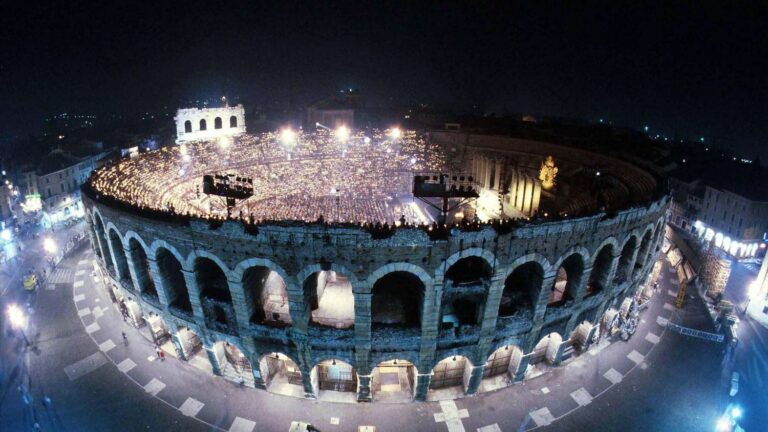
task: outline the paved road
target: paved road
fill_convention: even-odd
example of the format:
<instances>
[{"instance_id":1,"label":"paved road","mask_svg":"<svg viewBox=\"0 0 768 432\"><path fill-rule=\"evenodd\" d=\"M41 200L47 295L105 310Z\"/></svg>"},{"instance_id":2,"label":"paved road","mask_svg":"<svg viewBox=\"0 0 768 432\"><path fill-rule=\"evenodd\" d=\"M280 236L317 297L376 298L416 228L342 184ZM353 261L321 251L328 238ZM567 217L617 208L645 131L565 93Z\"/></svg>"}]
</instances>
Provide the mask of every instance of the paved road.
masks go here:
<instances>
[{"instance_id":1,"label":"paved road","mask_svg":"<svg viewBox=\"0 0 768 432\"><path fill-rule=\"evenodd\" d=\"M765 430L768 423L768 364L768 330L742 313L746 306L748 286L756 279L758 268L752 265L745 265L734 262L726 288L726 297L732 301L737 306L741 320L738 332L739 342L733 360L728 366L741 375L739 392L733 400L745 409L742 425L747 431Z\"/></svg>"},{"instance_id":2,"label":"paved road","mask_svg":"<svg viewBox=\"0 0 768 432\"><path fill-rule=\"evenodd\" d=\"M508 388L451 402L396 405L382 404L339 404L290 398L237 386L171 358L164 362L150 361L153 346L134 329L128 327L90 274L92 253L84 249L62 263L62 268L73 269L74 283L58 284L54 290L41 291L37 305L38 333L35 351L28 356L33 380L34 410L45 430L194 430L285 431L292 420L309 420L324 431L350 431L363 424L375 424L379 431L478 431L533 429L549 431L584 430L604 431L665 430L710 431L722 407L723 384L721 374L722 346L664 330L663 319L707 329L710 324L700 300L692 293L683 312L673 314L670 308L675 298L667 292L676 288L669 280L674 276L664 265L660 292L644 312L637 334L628 342L615 342L595 349L542 376ZM29 408L2 417L2 430L29 430ZM128 347L120 343L122 330L129 335ZM52 398L53 404L43 404L43 394Z\"/></svg>"}]
</instances>

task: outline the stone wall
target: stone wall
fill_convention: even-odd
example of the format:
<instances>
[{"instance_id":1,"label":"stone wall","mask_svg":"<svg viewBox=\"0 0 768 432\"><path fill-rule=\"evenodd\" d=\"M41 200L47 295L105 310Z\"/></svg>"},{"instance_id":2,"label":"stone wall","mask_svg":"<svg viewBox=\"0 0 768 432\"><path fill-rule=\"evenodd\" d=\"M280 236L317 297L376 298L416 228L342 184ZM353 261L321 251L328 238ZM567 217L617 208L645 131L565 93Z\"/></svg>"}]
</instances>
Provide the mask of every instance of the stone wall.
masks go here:
<instances>
[{"instance_id":1,"label":"stone wall","mask_svg":"<svg viewBox=\"0 0 768 432\"><path fill-rule=\"evenodd\" d=\"M114 275L129 282L119 285L147 311L159 313L172 333L182 326L196 331L207 350L218 341L228 341L243 351L257 371L260 357L278 351L293 359L302 370L306 395L312 395L311 370L320 360L335 358L352 364L359 375L359 400L368 400L370 373L380 361L396 359L410 360L418 368L417 400L425 396L431 370L439 361L453 355L463 355L473 364L466 387L468 393L476 391L486 359L494 350L511 344L523 350L520 367L527 365L526 356L541 338L556 330L566 345L572 331L585 320L595 324L606 309L634 292L642 279L649 273L659 249L669 201L667 196L644 207L629 208L609 217L604 214L569 220L526 225L501 235L490 226L476 232L460 232L447 240L433 241L419 228L400 228L393 237L375 241L365 230L316 226L291 227L261 226L256 236L245 231L241 223L229 221L215 228L204 221L193 221L187 225L152 220L121 212L84 197L93 246L108 268L121 269L113 264L116 256L126 255L130 272ZM374 334L371 325L371 289L376 280L393 271L411 272L424 284L420 330ZM461 259L472 256L484 259L493 271L475 289L483 302L478 325L458 332L440 331L442 300L451 283L444 278L447 270ZM332 270L349 278L354 294L355 324L353 329L332 329L309 326L310 309L303 291L305 279L322 270ZM283 329L250 322L250 306L243 284L243 273L251 266L265 266L280 276L286 284L292 325ZM231 313L237 328L230 332L207 324L195 273L195 259L208 257L225 273L232 300ZM531 314L499 318L498 311L506 280L517 267L536 261L545 273ZM162 278L156 258L159 249L167 249L181 265L193 313L183 314L169 306L168 277ZM581 254L585 265L573 300L557 308L546 304L560 264L572 254ZM613 259L605 277L608 286L596 294L590 294L587 287L595 257L605 245L612 245ZM157 296L153 304L150 296L135 295L147 284L140 280L129 239L135 239L144 250ZM622 249L634 237L635 248L628 258L632 262L625 280L613 282ZM114 253L109 231L117 233L125 253ZM642 240L650 232L651 244L643 249ZM647 256L637 259L642 248Z\"/></svg>"}]
</instances>

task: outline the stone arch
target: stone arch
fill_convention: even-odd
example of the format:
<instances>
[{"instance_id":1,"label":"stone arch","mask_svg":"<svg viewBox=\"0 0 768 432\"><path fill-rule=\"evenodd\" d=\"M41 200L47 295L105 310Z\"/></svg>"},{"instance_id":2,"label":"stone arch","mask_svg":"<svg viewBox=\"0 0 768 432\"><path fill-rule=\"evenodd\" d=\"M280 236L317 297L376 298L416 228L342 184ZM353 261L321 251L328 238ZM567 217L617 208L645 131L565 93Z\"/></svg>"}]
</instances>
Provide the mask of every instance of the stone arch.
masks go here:
<instances>
[{"instance_id":1,"label":"stone arch","mask_svg":"<svg viewBox=\"0 0 768 432\"><path fill-rule=\"evenodd\" d=\"M503 279L508 278L511 273L519 266L528 262L537 262L543 269L545 274L550 274L552 271L552 266L548 259L542 255L538 253L531 253L523 256L518 257L511 263L510 263L502 273Z\"/></svg>"},{"instance_id":2,"label":"stone arch","mask_svg":"<svg viewBox=\"0 0 768 432\"><path fill-rule=\"evenodd\" d=\"M102 257L103 262L109 273L114 273L114 268L110 252L110 248L106 238L106 227L104 226L103 219L98 209L94 209L94 231L96 235L97 246L100 250L100 254Z\"/></svg>"},{"instance_id":3,"label":"stone arch","mask_svg":"<svg viewBox=\"0 0 768 432\"><path fill-rule=\"evenodd\" d=\"M438 278L442 281L445 273L449 268L459 260L467 257L474 256L484 259L488 266L492 269L494 269L496 264L496 258L491 252L483 248L474 247L463 250L453 254L442 262L436 275L436 278Z\"/></svg>"},{"instance_id":4,"label":"stone arch","mask_svg":"<svg viewBox=\"0 0 768 432\"><path fill-rule=\"evenodd\" d=\"M190 120L186 120L184 123L184 132L187 133L191 133L192 131L192 124Z\"/></svg>"},{"instance_id":5,"label":"stone arch","mask_svg":"<svg viewBox=\"0 0 768 432\"><path fill-rule=\"evenodd\" d=\"M430 383L430 390L435 390L458 386L466 387L470 377L473 364L470 358L459 354L446 356L436 363L431 370L432 375Z\"/></svg>"},{"instance_id":6,"label":"stone arch","mask_svg":"<svg viewBox=\"0 0 768 432\"><path fill-rule=\"evenodd\" d=\"M230 116L229 121L229 127L232 128L236 128L238 125L238 121L237 117L233 115L234 116Z\"/></svg>"},{"instance_id":7,"label":"stone arch","mask_svg":"<svg viewBox=\"0 0 768 432\"><path fill-rule=\"evenodd\" d=\"M514 378L523 356L523 349L518 345L510 344L506 344L495 349L487 356L483 370L483 378L491 378L503 375Z\"/></svg>"},{"instance_id":8,"label":"stone arch","mask_svg":"<svg viewBox=\"0 0 768 432\"><path fill-rule=\"evenodd\" d=\"M563 305L572 300L575 300L579 294L581 283L584 276L587 261L585 261L583 253L575 252L559 260L558 265L554 267L557 271L550 290L551 294L548 300L548 305L554 306Z\"/></svg>"},{"instance_id":9,"label":"stone arch","mask_svg":"<svg viewBox=\"0 0 768 432\"><path fill-rule=\"evenodd\" d=\"M258 369L267 391L273 393L291 396L300 397L304 396L303 378L300 365L288 354L281 351L262 352L256 359Z\"/></svg>"},{"instance_id":10,"label":"stone arch","mask_svg":"<svg viewBox=\"0 0 768 432\"><path fill-rule=\"evenodd\" d=\"M237 323L232 297L227 276L227 268L221 266L221 260L215 261L210 254L193 253L194 258L191 264L199 293L200 301L207 326L218 331L230 334L236 333Z\"/></svg>"},{"instance_id":11,"label":"stone arch","mask_svg":"<svg viewBox=\"0 0 768 432\"><path fill-rule=\"evenodd\" d=\"M207 124L206 119L200 119L199 124L199 130L202 131L206 131L207 129Z\"/></svg>"},{"instance_id":12,"label":"stone arch","mask_svg":"<svg viewBox=\"0 0 768 432\"><path fill-rule=\"evenodd\" d=\"M283 268L269 259L259 258L254 257L252 258L248 258L239 262L230 272L230 280L239 281L243 278L245 272L249 267L259 266L268 268L272 271L278 273L283 280L287 281L291 280L290 278Z\"/></svg>"},{"instance_id":13,"label":"stone arch","mask_svg":"<svg viewBox=\"0 0 768 432\"><path fill-rule=\"evenodd\" d=\"M121 234L117 228L110 221L107 226L107 237L113 260L114 270L113 276L117 279L129 281L130 277L127 260Z\"/></svg>"},{"instance_id":14,"label":"stone arch","mask_svg":"<svg viewBox=\"0 0 768 432\"><path fill-rule=\"evenodd\" d=\"M367 285L372 286L379 279L388 273L399 271L411 273L418 277L425 286L431 285L432 281L432 277L421 267L410 263L400 262L386 264L372 272L367 279Z\"/></svg>"},{"instance_id":15,"label":"stone arch","mask_svg":"<svg viewBox=\"0 0 768 432\"><path fill-rule=\"evenodd\" d=\"M167 296L168 305L171 312L180 311L188 316L192 316L192 309L188 286L183 271L183 258L172 246L163 241L157 241L152 244L151 250L157 265L159 282Z\"/></svg>"},{"instance_id":16,"label":"stone arch","mask_svg":"<svg viewBox=\"0 0 768 432\"><path fill-rule=\"evenodd\" d=\"M314 264L307 266L301 270L297 279L302 288L302 294L306 309L309 313L307 317L308 322L315 325L328 326L339 328L349 328L354 326L355 316L355 290L360 286L353 273L347 271L343 266L327 262L320 264Z\"/></svg>"},{"instance_id":17,"label":"stone arch","mask_svg":"<svg viewBox=\"0 0 768 432\"><path fill-rule=\"evenodd\" d=\"M290 326L292 322L289 304L289 296L286 286L286 281L280 275L269 267L254 264L245 269L240 280L230 282L230 286L234 289L241 289L246 312L250 322L280 327Z\"/></svg>"},{"instance_id":18,"label":"stone arch","mask_svg":"<svg viewBox=\"0 0 768 432\"><path fill-rule=\"evenodd\" d=\"M545 269L538 260L531 260L521 263L516 260L516 265L513 267L504 280L504 285L499 306L498 317L520 316L525 315L531 318L537 307L539 300L542 295L543 284L545 277Z\"/></svg>"},{"instance_id":19,"label":"stone arch","mask_svg":"<svg viewBox=\"0 0 768 432\"><path fill-rule=\"evenodd\" d=\"M223 271L225 275L229 275L230 271L226 263L220 258L216 255L205 250L200 249L196 249L189 254L186 259L185 264L185 270L193 270L194 262L199 258L206 258L212 261Z\"/></svg>"},{"instance_id":20,"label":"stone arch","mask_svg":"<svg viewBox=\"0 0 768 432\"><path fill-rule=\"evenodd\" d=\"M646 263L647 259L650 254L651 250L651 245L653 242L653 225L652 223L647 226L641 239L640 244L635 262L636 268L642 268Z\"/></svg>"},{"instance_id":21,"label":"stone arch","mask_svg":"<svg viewBox=\"0 0 768 432\"><path fill-rule=\"evenodd\" d=\"M217 117L214 118L214 129L222 129L223 125L222 118L217 116Z\"/></svg>"},{"instance_id":22,"label":"stone arch","mask_svg":"<svg viewBox=\"0 0 768 432\"><path fill-rule=\"evenodd\" d=\"M395 352L387 351L372 351L370 355L369 370L373 370L379 364L386 361L396 359L409 361L418 369L420 369L420 357L418 351L399 351Z\"/></svg>"},{"instance_id":23,"label":"stone arch","mask_svg":"<svg viewBox=\"0 0 768 432\"><path fill-rule=\"evenodd\" d=\"M148 296L151 300L158 301L158 295L149 262L147 252L148 248L139 235L132 231L130 231L125 234L124 240L127 246L129 261L133 268L133 273L137 287L137 291L143 296Z\"/></svg>"},{"instance_id":24,"label":"stone arch","mask_svg":"<svg viewBox=\"0 0 768 432\"><path fill-rule=\"evenodd\" d=\"M557 357L560 345L564 339L558 332L552 332L542 336L534 347L529 362L531 364L535 364L545 360L550 364L554 364L558 360Z\"/></svg>"},{"instance_id":25,"label":"stone arch","mask_svg":"<svg viewBox=\"0 0 768 432\"><path fill-rule=\"evenodd\" d=\"M619 244L615 237L609 236L603 240L595 250L591 256L590 261L592 269L590 273L585 294L585 297L596 294L609 286L611 281L609 280L613 269L614 259L614 255L619 249Z\"/></svg>"},{"instance_id":26,"label":"stone arch","mask_svg":"<svg viewBox=\"0 0 768 432\"><path fill-rule=\"evenodd\" d=\"M375 280L371 287L371 325L383 326L414 327L421 327L423 315L423 304L425 296L426 287L421 279L416 274L406 271L394 271L385 274Z\"/></svg>"},{"instance_id":27,"label":"stone arch","mask_svg":"<svg viewBox=\"0 0 768 432\"><path fill-rule=\"evenodd\" d=\"M336 356L325 358L316 362L311 371L311 377L316 394L322 399L321 391L356 392L358 384L357 373L353 362Z\"/></svg>"},{"instance_id":28,"label":"stone arch","mask_svg":"<svg viewBox=\"0 0 768 432\"><path fill-rule=\"evenodd\" d=\"M638 246L638 235L634 232L632 232L625 241L621 249L614 279L614 283L621 283L630 279L634 266L634 262L636 255L636 250Z\"/></svg>"}]
</instances>

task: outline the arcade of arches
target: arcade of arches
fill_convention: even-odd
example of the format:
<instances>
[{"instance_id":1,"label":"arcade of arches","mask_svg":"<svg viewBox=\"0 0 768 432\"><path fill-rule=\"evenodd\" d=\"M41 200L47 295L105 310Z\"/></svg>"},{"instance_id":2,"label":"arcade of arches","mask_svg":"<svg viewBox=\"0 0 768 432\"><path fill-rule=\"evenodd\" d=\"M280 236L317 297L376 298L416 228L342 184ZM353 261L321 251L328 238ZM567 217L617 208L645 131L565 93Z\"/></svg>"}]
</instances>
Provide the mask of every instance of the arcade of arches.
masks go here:
<instances>
[{"instance_id":1,"label":"arcade of arches","mask_svg":"<svg viewBox=\"0 0 768 432\"><path fill-rule=\"evenodd\" d=\"M369 388L369 399L378 402L404 402L416 399L442 398L446 394L458 396L467 392L494 390L521 379L534 377L562 360L564 352L588 350L599 314L605 309L595 308L582 312L570 327L563 326L554 331L549 327L527 351L523 340L498 347L483 361L475 362L475 357L456 354L430 364L422 374L415 364L404 358L392 358L370 366L369 375L359 376L350 360L327 358L312 365L302 365L296 353L271 352L252 357L238 346L238 332L243 324L237 320L232 290L241 286L244 309L236 311L249 323L281 328L293 325L287 283L277 271L262 265L247 266L236 278L215 257L199 256L185 260L165 245L148 249L138 238L127 236L124 241L116 229L106 229L100 216L94 216L92 230L93 246L110 276L121 281L113 286L116 300L127 319L144 328L150 338L177 357L231 381L253 387L263 387L273 393L298 397L317 397L323 400L354 402L363 387ZM634 278L633 272L643 273L659 237L649 229L641 236L629 235L616 257L614 243L607 243L596 251L590 263L582 252L569 254L547 276L539 261L525 262L512 269L503 282L498 307L498 318L531 316L537 307L560 307L578 300L579 290L586 288L584 298L611 289L613 284ZM445 271L442 293L436 302L440 330L440 338L452 333L458 338L465 329L476 328L483 321L495 268L480 256L468 256L458 260ZM382 275L370 285L370 322L373 329L386 328L422 330L427 287L420 277L408 271L396 270ZM350 278L325 266L304 279L303 291L308 323L316 326L349 329L355 325L355 298ZM165 302L174 322L166 321L155 312L143 313L141 299L155 305ZM207 331L180 325L200 312L207 328L221 333L217 341ZM189 297L193 291L199 298L199 310L194 298Z\"/></svg>"}]
</instances>

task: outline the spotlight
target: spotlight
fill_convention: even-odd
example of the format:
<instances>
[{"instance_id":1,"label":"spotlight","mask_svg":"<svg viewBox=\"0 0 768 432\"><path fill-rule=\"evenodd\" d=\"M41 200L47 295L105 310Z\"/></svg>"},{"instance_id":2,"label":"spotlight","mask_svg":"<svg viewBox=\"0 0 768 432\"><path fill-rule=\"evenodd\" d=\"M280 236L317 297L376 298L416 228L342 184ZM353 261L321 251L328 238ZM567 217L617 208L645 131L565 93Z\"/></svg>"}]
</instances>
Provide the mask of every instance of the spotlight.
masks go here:
<instances>
[{"instance_id":1,"label":"spotlight","mask_svg":"<svg viewBox=\"0 0 768 432\"><path fill-rule=\"evenodd\" d=\"M401 130L399 128L395 127L395 128L390 129L389 134L391 139L396 140L400 138L402 134Z\"/></svg>"},{"instance_id":2,"label":"spotlight","mask_svg":"<svg viewBox=\"0 0 768 432\"><path fill-rule=\"evenodd\" d=\"M285 127L287 128L282 129L280 135L280 140L283 145L288 146L293 146L296 142L296 133L289 127Z\"/></svg>"},{"instance_id":3,"label":"spotlight","mask_svg":"<svg viewBox=\"0 0 768 432\"><path fill-rule=\"evenodd\" d=\"M349 138L351 133L350 129L343 125L338 127L337 128L335 132L337 138L341 143L346 142Z\"/></svg>"}]
</instances>

